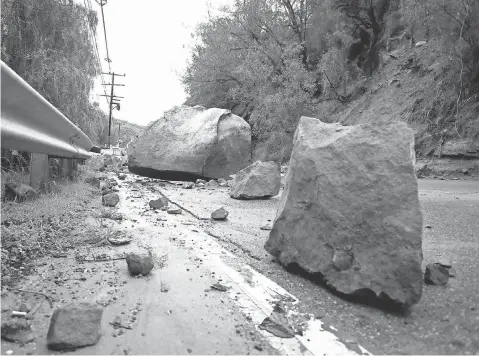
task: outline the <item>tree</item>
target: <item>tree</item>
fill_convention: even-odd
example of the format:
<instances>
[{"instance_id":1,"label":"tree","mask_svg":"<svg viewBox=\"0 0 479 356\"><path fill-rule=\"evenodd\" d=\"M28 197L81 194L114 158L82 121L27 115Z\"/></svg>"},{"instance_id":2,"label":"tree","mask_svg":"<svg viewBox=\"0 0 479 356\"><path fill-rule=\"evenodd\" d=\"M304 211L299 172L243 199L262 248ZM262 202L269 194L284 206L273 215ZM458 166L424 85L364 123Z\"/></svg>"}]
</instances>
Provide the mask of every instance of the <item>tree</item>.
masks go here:
<instances>
[{"instance_id":1,"label":"tree","mask_svg":"<svg viewBox=\"0 0 479 356\"><path fill-rule=\"evenodd\" d=\"M1 20L2 24L2 38L1 57L3 61L53 105L83 130L94 142L99 138L98 134L104 118L97 107L92 106L89 99L94 79L99 73L99 68L95 59L94 47L90 35L90 29L96 28L97 20L95 13L72 1L62 0L2 0Z\"/></svg>"},{"instance_id":2,"label":"tree","mask_svg":"<svg viewBox=\"0 0 479 356\"><path fill-rule=\"evenodd\" d=\"M360 41L357 47L351 47L350 60L358 59L358 64L366 73L371 74L379 67L379 42L384 29L384 24L385 16L390 8L391 0L335 0L333 7L342 13L352 21L355 26L356 34Z\"/></svg>"}]
</instances>

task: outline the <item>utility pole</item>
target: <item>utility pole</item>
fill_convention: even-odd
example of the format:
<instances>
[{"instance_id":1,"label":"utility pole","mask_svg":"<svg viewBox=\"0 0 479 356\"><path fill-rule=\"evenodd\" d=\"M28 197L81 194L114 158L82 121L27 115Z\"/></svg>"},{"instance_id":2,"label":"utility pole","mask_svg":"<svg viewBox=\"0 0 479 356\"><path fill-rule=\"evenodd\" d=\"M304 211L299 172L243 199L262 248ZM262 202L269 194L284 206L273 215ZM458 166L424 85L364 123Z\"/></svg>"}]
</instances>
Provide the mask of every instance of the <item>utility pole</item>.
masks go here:
<instances>
[{"instance_id":1,"label":"utility pole","mask_svg":"<svg viewBox=\"0 0 479 356\"><path fill-rule=\"evenodd\" d=\"M111 148L111 132L112 118L113 104L116 104L116 108L120 111L119 101L113 101L124 97L115 96L114 93L114 87L117 86L126 86L123 84L115 84L115 76L121 76L125 77L126 75L125 74L111 73L102 73L106 75L111 75L111 83L101 84L104 85L110 85L111 87L111 94L108 96L110 97L109 104L109 121L108 142L108 148ZM103 96L107 96L105 95L100 95Z\"/></svg>"}]
</instances>

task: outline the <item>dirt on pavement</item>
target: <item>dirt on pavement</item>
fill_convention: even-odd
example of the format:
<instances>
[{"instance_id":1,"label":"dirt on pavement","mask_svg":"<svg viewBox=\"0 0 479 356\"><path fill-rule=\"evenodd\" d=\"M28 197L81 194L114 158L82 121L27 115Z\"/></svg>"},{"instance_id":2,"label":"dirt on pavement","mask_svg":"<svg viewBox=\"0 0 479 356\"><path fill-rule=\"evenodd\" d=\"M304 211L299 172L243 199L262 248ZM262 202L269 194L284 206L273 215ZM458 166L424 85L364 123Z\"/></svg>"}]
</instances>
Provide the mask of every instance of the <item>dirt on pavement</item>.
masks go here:
<instances>
[{"instance_id":1,"label":"dirt on pavement","mask_svg":"<svg viewBox=\"0 0 479 356\"><path fill-rule=\"evenodd\" d=\"M479 347L479 280L475 272L478 266L479 238L476 226L479 216L479 181L420 181L420 195L424 216L423 248L425 265L444 257L449 259L458 275L443 286L424 286L422 299L407 315L395 314L345 300L335 295L323 286L303 276L286 271L263 248L269 232L266 227L274 221L278 197L267 200L241 201L229 198L227 187L199 187L184 189L181 182L164 182L128 174L127 180L120 182L120 205L110 210L121 213L123 220L102 219L106 230L118 231L132 238L132 243L124 246L102 246L84 245L57 258L48 257L36 260L36 273L24 279L14 288L44 293L54 299L53 307L40 295L2 289L2 319L8 317L23 301L39 308L32 321L37 337L35 342L23 345L2 341L2 355L9 349L15 354L44 354L52 352L46 348L45 337L54 307L77 301L92 301L105 306L102 324L102 336L98 344L71 352L79 354L270 354L285 353L284 347L297 347L280 344L265 331L260 331L258 325L267 314L245 313L246 306L241 304L243 292L230 284L216 261L221 258L240 271L247 281L248 265L280 286L300 301L296 305L297 312L315 315L348 349L361 353L360 345L373 354L478 354ZM138 278L129 275L124 259L88 262L83 260L123 258L126 253L141 248L150 249L155 259L155 268L150 275ZM149 200L159 198L162 193L185 209L180 215L170 215L166 211L149 209ZM211 221L210 213L222 207L229 211L227 221ZM132 329L114 328L110 323L118 316ZM303 345L314 341L307 339L295 353L305 353ZM215 288L214 285L228 285L228 291Z\"/></svg>"}]
</instances>

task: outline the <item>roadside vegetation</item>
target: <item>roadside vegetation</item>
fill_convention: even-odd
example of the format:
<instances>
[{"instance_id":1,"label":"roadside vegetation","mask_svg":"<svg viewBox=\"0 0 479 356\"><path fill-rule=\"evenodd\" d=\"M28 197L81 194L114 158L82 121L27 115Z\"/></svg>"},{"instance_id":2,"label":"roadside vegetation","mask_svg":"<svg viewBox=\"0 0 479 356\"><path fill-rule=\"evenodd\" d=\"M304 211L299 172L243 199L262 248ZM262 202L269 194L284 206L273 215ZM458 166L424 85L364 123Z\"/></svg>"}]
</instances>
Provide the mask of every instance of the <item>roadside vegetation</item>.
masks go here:
<instances>
[{"instance_id":1,"label":"roadside vegetation","mask_svg":"<svg viewBox=\"0 0 479 356\"><path fill-rule=\"evenodd\" d=\"M20 277L31 272L34 267L34 260L41 257L64 255L68 249L76 248L78 244L95 243L102 240L108 229L103 226L101 198L99 190L84 182L85 178L94 175L94 170L98 165L98 158L88 160L85 165L80 166L78 174L73 182L67 184L57 183L51 186L50 194L39 195L37 199L22 202L14 201L2 201L1 208L1 271L2 285L14 284ZM2 191L4 184L16 179L21 179L27 184L29 176L19 173L2 171Z\"/></svg>"},{"instance_id":2,"label":"roadside vegetation","mask_svg":"<svg viewBox=\"0 0 479 356\"><path fill-rule=\"evenodd\" d=\"M374 100L365 98L372 88L384 79L384 73L397 71L397 62L407 61L399 70L413 75L418 72L429 79L425 88L418 88L412 75L403 86L421 90L413 97L414 104L400 109L401 117L389 116L390 120L401 119L420 126L423 132L437 137L438 145L451 138L477 137L479 133L477 114L479 103L479 0L445 1L389 0L250 0L237 2L230 8L224 8L221 15L211 17L197 28L193 55L182 80L189 97L186 104L228 108L252 124L256 158L284 161L289 158L292 136L300 116L314 116L326 121L342 121L342 113L355 101L366 100L365 107ZM420 53L412 52L421 40L427 43L427 50ZM375 100L391 104L391 98L377 96ZM376 120L373 110L367 120Z\"/></svg>"}]
</instances>

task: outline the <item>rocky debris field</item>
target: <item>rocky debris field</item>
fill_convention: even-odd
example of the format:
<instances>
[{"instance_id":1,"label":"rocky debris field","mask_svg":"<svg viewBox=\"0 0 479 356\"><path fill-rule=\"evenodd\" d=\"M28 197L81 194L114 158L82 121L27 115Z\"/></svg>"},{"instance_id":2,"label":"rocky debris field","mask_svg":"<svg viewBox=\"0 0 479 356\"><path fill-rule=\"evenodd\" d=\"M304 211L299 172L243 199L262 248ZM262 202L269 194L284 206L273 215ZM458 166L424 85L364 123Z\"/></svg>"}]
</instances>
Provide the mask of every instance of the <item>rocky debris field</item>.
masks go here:
<instances>
[{"instance_id":1,"label":"rocky debris field","mask_svg":"<svg viewBox=\"0 0 479 356\"><path fill-rule=\"evenodd\" d=\"M34 273L2 291L2 350L18 354L42 354L56 352L48 348L48 333L54 313L61 308L82 302L93 303L103 309L100 325L101 336L95 345L77 349L79 353L144 354L159 346L166 353L238 353L288 353L275 340L304 340L304 344L314 350L314 338L305 339L295 335L311 333L310 316L332 335L350 352L364 353L364 349L374 353L448 353L475 354L479 349L478 281L473 272L477 268L475 232L464 228L470 225L479 204L467 191L455 193L438 190L419 190L424 212L423 270L431 263L447 270L454 269L455 275L444 284L424 284L422 299L405 314L397 314L350 301L334 294L325 286L298 271L286 270L264 249L276 212L278 197L265 200L237 200L230 197L230 187L201 181L191 184L139 177L125 172L127 178L119 181L117 173L111 172L101 175L102 187L111 186L117 190L119 202L115 207L101 207L101 188L93 198L91 206L96 213L102 209L103 236L97 237L94 244L80 245L74 250L59 251L56 257L41 258L35 261ZM247 286L258 288L268 284L263 278L284 288L281 299L276 292L269 297L271 314L251 311L245 304L255 296L235 287L232 271L236 271ZM154 263L153 269L138 274L130 269L126 259L139 253L145 256L147 269ZM225 219L213 220L211 214L222 208L229 213ZM168 209L151 207L150 202L162 198ZM174 344L158 340L159 329L169 339L177 340ZM126 244L114 245L110 241L126 236ZM453 201L454 221L442 215L450 216L449 200ZM217 255L230 267L218 267ZM88 343L95 335L81 337L82 343ZM167 214L172 207L183 214ZM298 302L287 302L290 295Z\"/></svg>"},{"instance_id":2,"label":"rocky debris field","mask_svg":"<svg viewBox=\"0 0 479 356\"><path fill-rule=\"evenodd\" d=\"M477 267L478 238L475 223L479 217L479 188L474 181L418 182L416 178L428 169L414 164L413 133L405 124L396 122L350 126L327 124L313 118L302 117L297 128L289 167L259 161L239 167L219 163L233 159L228 149L244 141L235 116L217 109L181 108L169 114L185 120L193 114L203 121L196 133L198 155L183 157L180 150L172 162L140 172L137 160L146 154L138 146L130 168L113 161L83 180L83 194L66 197L68 185L60 195L29 201L28 225L17 220L23 205L17 203L2 221L2 231L7 233L8 248L1 251L11 264L1 264L9 279L2 290L2 347L12 347L7 353L83 352L101 354L197 353L246 354L255 353L292 354L453 353L475 354L479 349L479 281L473 272ZM33 239L42 254L33 259L28 233L17 224L33 229L32 218L41 220L40 230L44 232ZM27 269L8 254L26 255L19 245L29 252ZM68 219L60 219L80 200L85 205ZM56 229L43 229L45 214L49 225L56 218ZM191 133L191 126L178 131L186 139ZM149 179L132 174L128 170L155 176ZM164 123L158 123L160 133L165 131ZM198 176L219 178L190 180ZM14 276L8 268L19 268ZM452 212L455 218L443 216ZM215 171L220 166L228 170Z\"/></svg>"}]
</instances>

